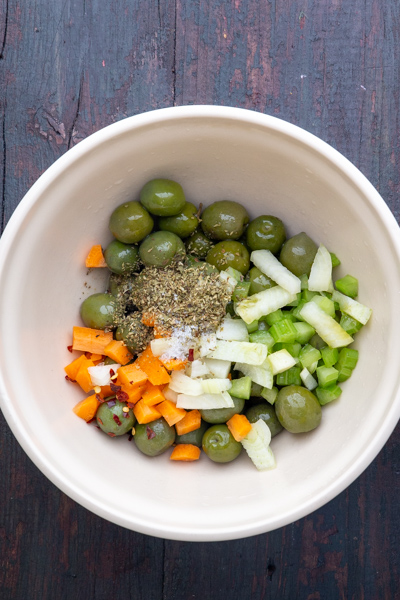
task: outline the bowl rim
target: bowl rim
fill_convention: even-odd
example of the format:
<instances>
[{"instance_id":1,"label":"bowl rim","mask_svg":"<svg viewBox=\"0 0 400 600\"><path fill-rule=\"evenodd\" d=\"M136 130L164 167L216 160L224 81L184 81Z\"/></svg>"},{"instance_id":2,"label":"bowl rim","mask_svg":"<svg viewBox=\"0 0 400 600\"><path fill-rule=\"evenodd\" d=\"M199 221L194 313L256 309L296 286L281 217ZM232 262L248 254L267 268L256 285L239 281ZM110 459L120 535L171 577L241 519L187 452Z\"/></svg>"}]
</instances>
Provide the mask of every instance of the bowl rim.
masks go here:
<instances>
[{"instance_id":1,"label":"bowl rim","mask_svg":"<svg viewBox=\"0 0 400 600\"><path fill-rule=\"evenodd\" d=\"M158 109L128 117L107 126L85 138L59 158L44 172L23 197L8 221L0 241L0 286L14 237L45 189L53 183L65 169L96 148L129 131L167 121L191 118L223 119L257 126L283 134L312 149L341 171L368 201L385 227L394 251L400 264L400 244L399 227L392 212L377 191L357 167L330 145L311 133L282 119L247 109L209 105L191 105ZM395 392L393 402L374 440L354 461L350 468L317 495L295 508L288 510L271 523L267 517L252 524L221 526L218 530L205 528L201 530L166 526L154 526L146 520L137 519L134 523L125 518L123 513L110 510L107 505L93 499L69 481L66 476L58 471L41 450L37 448L24 427L8 395L2 369L0 364L0 407L14 435L25 452L50 481L75 501L96 514L114 523L141 533L162 538L185 541L218 541L242 538L271 531L300 519L323 506L349 486L370 465L390 436L400 417L400 388Z\"/></svg>"}]
</instances>

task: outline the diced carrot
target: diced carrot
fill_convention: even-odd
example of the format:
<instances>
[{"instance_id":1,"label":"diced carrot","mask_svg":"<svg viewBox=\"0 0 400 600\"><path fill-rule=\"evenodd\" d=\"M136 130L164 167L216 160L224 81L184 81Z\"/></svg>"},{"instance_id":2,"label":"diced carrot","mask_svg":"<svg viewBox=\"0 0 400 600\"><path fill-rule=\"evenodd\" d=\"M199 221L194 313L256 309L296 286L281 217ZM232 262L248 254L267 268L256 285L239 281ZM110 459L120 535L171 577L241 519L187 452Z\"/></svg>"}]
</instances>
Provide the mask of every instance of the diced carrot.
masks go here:
<instances>
[{"instance_id":1,"label":"diced carrot","mask_svg":"<svg viewBox=\"0 0 400 600\"><path fill-rule=\"evenodd\" d=\"M93 329L85 327L79 327L75 326L73 329L73 342L72 346L73 350L80 350L84 352L87 352L104 355L104 349L114 337L111 331L107 333L102 330Z\"/></svg>"},{"instance_id":2,"label":"diced carrot","mask_svg":"<svg viewBox=\"0 0 400 600\"><path fill-rule=\"evenodd\" d=\"M125 365L133 359L133 355L129 351L126 346L122 341L112 340L104 349L104 354L108 357L120 364Z\"/></svg>"},{"instance_id":3,"label":"diced carrot","mask_svg":"<svg viewBox=\"0 0 400 600\"><path fill-rule=\"evenodd\" d=\"M199 429L201 424L201 415L199 410L195 409L194 410L188 411L182 420L181 420L175 424L176 431L178 435L183 435L192 431Z\"/></svg>"},{"instance_id":4,"label":"diced carrot","mask_svg":"<svg viewBox=\"0 0 400 600\"><path fill-rule=\"evenodd\" d=\"M154 337L156 339L162 338L169 337L171 336L171 332L167 330L156 324L153 331Z\"/></svg>"},{"instance_id":5,"label":"diced carrot","mask_svg":"<svg viewBox=\"0 0 400 600\"><path fill-rule=\"evenodd\" d=\"M145 390L145 386L134 387L127 384L128 385L123 385L121 386L121 390L128 394L129 398L128 398L127 402L134 404L140 400Z\"/></svg>"},{"instance_id":6,"label":"diced carrot","mask_svg":"<svg viewBox=\"0 0 400 600\"><path fill-rule=\"evenodd\" d=\"M95 416L98 407L100 403L95 395L91 395L78 403L73 409L74 413L81 418L88 422Z\"/></svg>"},{"instance_id":7,"label":"diced carrot","mask_svg":"<svg viewBox=\"0 0 400 600\"><path fill-rule=\"evenodd\" d=\"M180 461L184 461L188 462L198 460L200 457L201 452L200 448L194 445L190 444L177 444L174 448L170 456L170 460Z\"/></svg>"},{"instance_id":8,"label":"diced carrot","mask_svg":"<svg viewBox=\"0 0 400 600\"><path fill-rule=\"evenodd\" d=\"M110 385L105 385L107 386L101 386L101 390L99 394L102 398L106 398L110 396L114 395L114 393L111 388Z\"/></svg>"},{"instance_id":9,"label":"diced carrot","mask_svg":"<svg viewBox=\"0 0 400 600\"><path fill-rule=\"evenodd\" d=\"M161 385L170 382L170 377L168 373L163 365L159 359L153 355L149 344L148 347L141 353L137 359L134 364L138 364L141 369L145 372L148 377L149 381L154 385Z\"/></svg>"},{"instance_id":10,"label":"diced carrot","mask_svg":"<svg viewBox=\"0 0 400 600\"><path fill-rule=\"evenodd\" d=\"M85 354L83 354L66 366L64 369L67 375L71 380L76 381L76 376L83 361L87 360Z\"/></svg>"},{"instance_id":11,"label":"diced carrot","mask_svg":"<svg viewBox=\"0 0 400 600\"><path fill-rule=\"evenodd\" d=\"M103 359L103 355L101 354L96 353L92 353L87 357L91 360L96 364L97 362L101 362Z\"/></svg>"},{"instance_id":12,"label":"diced carrot","mask_svg":"<svg viewBox=\"0 0 400 600\"><path fill-rule=\"evenodd\" d=\"M139 424L146 424L157 419L161 417L160 412L153 406L149 406L145 404L141 399L134 405L133 411L137 420Z\"/></svg>"},{"instance_id":13,"label":"diced carrot","mask_svg":"<svg viewBox=\"0 0 400 600\"><path fill-rule=\"evenodd\" d=\"M76 376L76 381L87 394L95 386L93 386L90 375L87 368L95 366L92 360L86 359L81 363L80 367Z\"/></svg>"},{"instance_id":14,"label":"diced carrot","mask_svg":"<svg viewBox=\"0 0 400 600\"><path fill-rule=\"evenodd\" d=\"M161 357L160 360L166 369L170 371L183 370L186 366L188 361L187 360L175 359L171 359L163 360Z\"/></svg>"},{"instance_id":15,"label":"diced carrot","mask_svg":"<svg viewBox=\"0 0 400 600\"><path fill-rule=\"evenodd\" d=\"M165 398L159 386L155 386L149 381L147 381L145 390L142 397L143 401L146 405L151 406L164 402Z\"/></svg>"},{"instance_id":16,"label":"diced carrot","mask_svg":"<svg viewBox=\"0 0 400 600\"><path fill-rule=\"evenodd\" d=\"M228 420L226 424L235 440L239 442L246 437L246 435L250 432L251 428L251 424L245 415L236 414Z\"/></svg>"},{"instance_id":17,"label":"diced carrot","mask_svg":"<svg viewBox=\"0 0 400 600\"><path fill-rule=\"evenodd\" d=\"M154 327L155 323L155 315L150 313L143 313L142 316L142 323L147 326L150 327Z\"/></svg>"},{"instance_id":18,"label":"diced carrot","mask_svg":"<svg viewBox=\"0 0 400 600\"><path fill-rule=\"evenodd\" d=\"M137 387L143 385L147 381L148 377L146 373L139 366L136 360L135 363L120 367L117 371L119 383L122 385L128 384L132 386Z\"/></svg>"},{"instance_id":19,"label":"diced carrot","mask_svg":"<svg viewBox=\"0 0 400 600\"><path fill-rule=\"evenodd\" d=\"M101 245L94 245L90 250L85 260L85 264L87 268L93 268L108 267L104 257L102 250Z\"/></svg>"},{"instance_id":20,"label":"diced carrot","mask_svg":"<svg viewBox=\"0 0 400 600\"><path fill-rule=\"evenodd\" d=\"M185 409L177 408L174 403L168 400L164 400L162 403L157 405L157 409L171 427L184 418L186 413Z\"/></svg>"}]
</instances>

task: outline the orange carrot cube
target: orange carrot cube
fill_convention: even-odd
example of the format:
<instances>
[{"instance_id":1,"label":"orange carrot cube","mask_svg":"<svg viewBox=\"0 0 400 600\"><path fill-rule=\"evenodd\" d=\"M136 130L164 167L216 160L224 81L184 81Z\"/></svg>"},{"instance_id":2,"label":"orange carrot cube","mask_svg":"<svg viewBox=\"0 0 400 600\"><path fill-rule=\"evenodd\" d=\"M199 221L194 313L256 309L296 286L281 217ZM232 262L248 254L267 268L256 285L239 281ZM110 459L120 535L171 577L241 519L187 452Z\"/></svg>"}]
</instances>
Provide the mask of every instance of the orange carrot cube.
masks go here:
<instances>
[{"instance_id":1,"label":"orange carrot cube","mask_svg":"<svg viewBox=\"0 0 400 600\"><path fill-rule=\"evenodd\" d=\"M86 268L93 268L108 267L104 257L102 250L101 245L94 245L90 250L86 258L85 263Z\"/></svg>"},{"instance_id":2,"label":"orange carrot cube","mask_svg":"<svg viewBox=\"0 0 400 600\"><path fill-rule=\"evenodd\" d=\"M85 358L85 361L82 361L81 365L76 376L76 381L87 394L95 386L93 386L90 375L87 368L95 366L93 361Z\"/></svg>"},{"instance_id":3,"label":"orange carrot cube","mask_svg":"<svg viewBox=\"0 0 400 600\"><path fill-rule=\"evenodd\" d=\"M201 450L197 446L190 444L177 444L174 448L170 456L170 460L180 461L184 461L189 462L197 460L200 458Z\"/></svg>"},{"instance_id":4,"label":"orange carrot cube","mask_svg":"<svg viewBox=\"0 0 400 600\"><path fill-rule=\"evenodd\" d=\"M76 376L78 372L80 367L85 360L87 360L85 354L82 354L77 358L65 367L64 369L67 375L71 380L76 381Z\"/></svg>"},{"instance_id":5,"label":"orange carrot cube","mask_svg":"<svg viewBox=\"0 0 400 600\"><path fill-rule=\"evenodd\" d=\"M104 355L104 348L112 341L113 337L112 331L107 333L102 330L100 330L84 327L79 327L75 326L73 329L73 342L72 346L73 350L80 350L84 352L87 352Z\"/></svg>"},{"instance_id":6,"label":"orange carrot cube","mask_svg":"<svg viewBox=\"0 0 400 600\"><path fill-rule=\"evenodd\" d=\"M147 375L150 382L154 385L161 385L170 382L170 377L164 366L158 358L154 356L149 345L140 355L134 364L138 363L138 365Z\"/></svg>"},{"instance_id":7,"label":"orange carrot cube","mask_svg":"<svg viewBox=\"0 0 400 600\"><path fill-rule=\"evenodd\" d=\"M153 406L149 406L145 404L141 399L134 405L133 411L137 420L139 424L146 424L151 422L161 417L160 412Z\"/></svg>"},{"instance_id":8,"label":"orange carrot cube","mask_svg":"<svg viewBox=\"0 0 400 600\"><path fill-rule=\"evenodd\" d=\"M246 437L246 436L251 430L251 424L245 415L240 414L236 414L228 420L226 424L231 433L235 440L239 442Z\"/></svg>"},{"instance_id":9,"label":"orange carrot cube","mask_svg":"<svg viewBox=\"0 0 400 600\"><path fill-rule=\"evenodd\" d=\"M130 362L133 358L133 356L130 352L126 346L122 341L112 340L104 349L104 354L108 357L120 364L125 365Z\"/></svg>"},{"instance_id":10,"label":"orange carrot cube","mask_svg":"<svg viewBox=\"0 0 400 600\"><path fill-rule=\"evenodd\" d=\"M100 403L96 395L91 395L78 403L73 409L74 413L78 416L83 419L87 422L94 418L98 407Z\"/></svg>"},{"instance_id":11,"label":"orange carrot cube","mask_svg":"<svg viewBox=\"0 0 400 600\"><path fill-rule=\"evenodd\" d=\"M117 371L118 377L120 384L125 385L129 384L129 385L138 387L146 383L148 377L146 373L138 366L137 361L135 363L120 367Z\"/></svg>"},{"instance_id":12,"label":"orange carrot cube","mask_svg":"<svg viewBox=\"0 0 400 600\"><path fill-rule=\"evenodd\" d=\"M188 411L182 420L178 421L175 425L176 431L178 435L183 435L192 431L199 429L201 424L201 415L199 410L195 409L194 410Z\"/></svg>"},{"instance_id":13,"label":"orange carrot cube","mask_svg":"<svg viewBox=\"0 0 400 600\"><path fill-rule=\"evenodd\" d=\"M156 408L165 419L170 426L174 425L185 417L186 413L185 409L177 408L174 403L168 400L164 400L161 404L158 404Z\"/></svg>"},{"instance_id":14,"label":"orange carrot cube","mask_svg":"<svg viewBox=\"0 0 400 600\"><path fill-rule=\"evenodd\" d=\"M150 381L147 381L144 393L143 394L143 402L148 405L151 406L164 402L165 398L162 392L158 386L154 386Z\"/></svg>"}]
</instances>

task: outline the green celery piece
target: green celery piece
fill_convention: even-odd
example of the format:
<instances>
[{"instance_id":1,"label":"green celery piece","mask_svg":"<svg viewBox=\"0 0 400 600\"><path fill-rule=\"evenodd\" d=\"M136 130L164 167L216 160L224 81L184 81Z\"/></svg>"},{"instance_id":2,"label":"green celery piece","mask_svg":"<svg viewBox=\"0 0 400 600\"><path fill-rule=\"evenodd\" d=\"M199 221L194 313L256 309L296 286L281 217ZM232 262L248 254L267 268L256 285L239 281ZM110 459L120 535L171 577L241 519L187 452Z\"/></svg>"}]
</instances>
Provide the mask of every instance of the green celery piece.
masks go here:
<instances>
[{"instance_id":1,"label":"green celery piece","mask_svg":"<svg viewBox=\"0 0 400 600\"><path fill-rule=\"evenodd\" d=\"M232 380L232 385L229 390L229 394L234 397L247 400L250 399L252 382L250 377L246 376L240 378Z\"/></svg>"},{"instance_id":2,"label":"green celery piece","mask_svg":"<svg viewBox=\"0 0 400 600\"><path fill-rule=\"evenodd\" d=\"M342 348L339 353L338 365L350 368L350 369L354 369L357 364L359 356L358 350L351 348Z\"/></svg>"},{"instance_id":3,"label":"green celery piece","mask_svg":"<svg viewBox=\"0 0 400 600\"><path fill-rule=\"evenodd\" d=\"M326 346L320 350L323 362L326 367L331 367L335 365L337 363L339 355L339 352L337 348L331 348L327 346Z\"/></svg>"},{"instance_id":4,"label":"green celery piece","mask_svg":"<svg viewBox=\"0 0 400 600\"><path fill-rule=\"evenodd\" d=\"M272 405L275 403L278 394L278 390L276 387L272 387L271 389L264 387L261 392L261 396L268 402Z\"/></svg>"},{"instance_id":5,"label":"green celery piece","mask_svg":"<svg viewBox=\"0 0 400 600\"><path fill-rule=\"evenodd\" d=\"M249 334L256 332L258 329L259 321L257 320L255 320L248 324L246 322L246 326Z\"/></svg>"},{"instance_id":6,"label":"green celery piece","mask_svg":"<svg viewBox=\"0 0 400 600\"><path fill-rule=\"evenodd\" d=\"M295 300L292 302L287 304L287 306L291 307L295 307L298 306L299 303L302 298L301 297L302 295L300 291L297 295L296 300Z\"/></svg>"},{"instance_id":7,"label":"green celery piece","mask_svg":"<svg viewBox=\"0 0 400 600\"><path fill-rule=\"evenodd\" d=\"M358 280L354 277L350 275L346 275L346 276L336 281L335 284L336 289L342 293L352 298L356 298L358 294Z\"/></svg>"},{"instance_id":8,"label":"green celery piece","mask_svg":"<svg viewBox=\"0 0 400 600\"><path fill-rule=\"evenodd\" d=\"M228 314L235 318L236 314L234 310L234 305L232 301L231 301L227 303L226 308L226 314Z\"/></svg>"},{"instance_id":9,"label":"green celery piece","mask_svg":"<svg viewBox=\"0 0 400 600\"><path fill-rule=\"evenodd\" d=\"M249 334L249 341L252 343L260 343L265 344L268 348L268 350L271 350L275 343L275 339L273 337L269 332L270 331L255 331L255 332Z\"/></svg>"},{"instance_id":10,"label":"green celery piece","mask_svg":"<svg viewBox=\"0 0 400 600\"><path fill-rule=\"evenodd\" d=\"M264 321L260 319L259 321L258 328L259 331L268 331L269 329L269 328L268 324Z\"/></svg>"},{"instance_id":11,"label":"green celery piece","mask_svg":"<svg viewBox=\"0 0 400 600\"><path fill-rule=\"evenodd\" d=\"M334 253L330 252L332 263L332 267L334 268L340 265L341 263L341 262L337 256Z\"/></svg>"},{"instance_id":12,"label":"green celery piece","mask_svg":"<svg viewBox=\"0 0 400 600\"><path fill-rule=\"evenodd\" d=\"M283 311L284 317L284 318L289 320L293 322L298 322L298 320L295 315L294 315L292 311L285 311L287 310Z\"/></svg>"},{"instance_id":13,"label":"green celery piece","mask_svg":"<svg viewBox=\"0 0 400 600\"><path fill-rule=\"evenodd\" d=\"M283 349L285 349L295 358L299 357L299 354L301 350L301 344L296 342L294 343L285 343L279 342L273 345L272 352L274 352Z\"/></svg>"},{"instance_id":14,"label":"green celery piece","mask_svg":"<svg viewBox=\"0 0 400 600\"><path fill-rule=\"evenodd\" d=\"M285 371L276 375L276 383L278 386L295 385L302 385L302 381L300 375L302 369L299 367L291 367Z\"/></svg>"},{"instance_id":15,"label":"green celery piece","mask_svg":"<svg viewBox=\"0 0 400 600\"><path fill-rule=\"evenodd\" d=\"M299 278L301 282L301 290L307 290L308 288L308 276L305 274L303 274L299 276Z\"/></svg>"},{"instance_id":16,"label":"green celery piece","mask_svg":"<svg viewBox=\"0 0 400 600\"><path fill-rule=\"evenodd\" d=\"M271 326L275 323L283 319L284 315L281 309L277 309L277 310L261 318L263 321L267 322L268 325Z\"/></svg>"},{"instance_id":17,"label":"green celery piece","mask_svg":"<svg viewBox=\"0 0 400 600\"><path fill-rule=\"evenodd\" d=\"M327 345L325 343L322 339L316 332L311 338L309 341L309 344L313 346L319 350L320 350Z\"/></svg>"},{"instance_id":18,"label":"green celery piece","mask_svg":"<svg viewBox=\"0 0 400 600\"><path fill-rule=\"evenodd\" d=\"M320 351L309 344L306 344L300 352L299 356L300 362L303 368L309 369L314 362L318 361L321 357Z\"/></svg>"},{"instance_id":19,"label":"green celery piece","mask_svg":"<svg viewBox=\"0 0 400 600\"><path fill-rule=\"evenodd\" d=\"M292 321L288 319L284 319L277 322L270 327L269 333L272 335L276 342L282 342L291 343L295 342L297 332Z\"/></svg>"},{"instance_id":20,"label":"green celery piece","mask_svg":"<svg viewBox=\"0 0 400 600\"><path fill-rule=\"evenodd\" d=\"M363 325L358 321L352 317L344 313L342 313L339 323L344 330L350 335L352 336L356 333L361 329Z\"/></svg>"},{"instance_id":21,"label":"green celery piece","mask_svg":"<svg viewBox=\"0 0 400 600\"><path fill-rule=\"evenodd\" d=\"M304 290L303 290L301 294L302 298L305 302L311 301L313 297L317 295L318 293L313 291L309 291L308 288Z\"/></svg>"},{"instance_id":22,"label":"green celery piece","mask_svg":"<svg viewBox=\"0 0 400 600\"><path fill-rule=\"evenodd\" d=\"M309 341L315 333L315 329L312 326L305 322L294 322L294 326L297 332L296 341L303 345L309 342Z\"/></svg>"},{"instance_id":23,"label":"green celery piece","mask_svg":"<svg viewBox=\"0 0 400 600\"><path fill-rule=\"evenodd\" d=\"M319 387L326 388L331 385L336 384L338 377L339 371L333 367L320 366L316 370L319 386Z\"/></svg>"},{"instance_id":24,"label":"green celery piece","mask_svg":"<svg viewBox=\"0 0 400 600\"><path fill-rule=\"evenodd\" d=\"M241 272L231 267L227 267L229 268L225 269L226 273L235 278L237 282L239 282L243 280L243 276Z\"/></svg>"},{"instance_id":25,"label":"green celery piece","mask_svg":"<svg viewBox=\"0 0 400 600\"><path fill-rule=\"evenodd\" d=\"M235 302L239 302L248 297L249 293L250 286L250 282L242 281L244 282L239 282L236 286L233 292L232 299Z\"/></svg>"},{"instance_id":26,"label":"green celery piece","mask_svg":"<svg viewBox=\"0 0 400 600\"><path fill-rule=\"evenodd\" d=\"M299 303L298 306L293 308L292 311L293 316L294 316L300 321L305 322L303 318L300 316L300 312L303 306L307 303L306 300L302 299Z\"/></svg>"},{"instance_id":27,"label":"green celery piece","mask_svg":"<svg viewBox=\"0 0 400 600\"><path fill-rule=\"evenodd\" d=\"M336 384L332 384L332 385L326 388L318 387L314 390L313 390L316 395L319 402L322 406L329 403L336 399L341 395L342 391L340 387Z\"/></svg>"},{"instance_id":28,"label":"green celery piece","mask_svg":"<svg viewBox=\"0 0 400 600\"><path fill-rule=\"evenodd\" d=\"M263 388L263 386L252 381L251 386L251 391L250 396L253 397L261 397L261 393Z\"/></svg>"},{"instance_id":29,"label":"green celery piece","mask_svg":"<svg viewBox=\"0 0 400 600\"><path fill-rule=\"evenodd\" d=\"M337 381L340 383L350 378L354 370L347 367L340 367L338 370L338 377Z\"/></svg>"},{"instance_id":30,"label":"green celery piece","mask_svg":"<svg viewBox=\"0 0 400 600\"><path fill-rule=\"evenodd\" d=\"M315 295L312 299L312 301L316 303L325 313L334 318L336 314L335 311L334 302L327 297L323 295Z\"/></svg>"}]
</instances>

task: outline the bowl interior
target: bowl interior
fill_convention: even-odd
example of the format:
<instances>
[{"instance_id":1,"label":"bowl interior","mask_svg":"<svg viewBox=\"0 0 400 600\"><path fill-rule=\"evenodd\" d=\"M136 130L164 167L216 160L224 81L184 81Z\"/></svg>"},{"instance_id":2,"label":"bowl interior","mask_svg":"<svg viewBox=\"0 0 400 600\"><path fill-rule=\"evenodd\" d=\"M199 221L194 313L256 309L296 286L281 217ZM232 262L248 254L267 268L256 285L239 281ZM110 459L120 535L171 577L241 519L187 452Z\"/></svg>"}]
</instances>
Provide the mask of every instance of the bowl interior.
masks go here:
<instances>
[{"instance_id":1,"label":"bowl interior","mask_svg":"<svg viewBox=\"0 0 400 600\"><path fill-rule=\"evenodd\" d=\"M307 514L340 492L367 466L388 437L398 418L400 320L397 309L397 291L400 287L399 251L394 239L397 227L386 206L362 175L342 157L314 137L275 119L242 111L205 110L163 111L126 120L82 142L53 166L30 191L14 215L2 240L0 283L1 313L0 356L3 412L24 449L51 480L79 502L105 518L138 531L169 538L193 540L227 539L268 531ZM127 439L110 439L75 416L71 409L84 395L64 380L63 367L73 358L67 349L73 324L80 324L79 307L83 298L105 288L105 272L87 272L83 261L92 244L112 241L107 222L114 207L127 200L136 199L143 184L153 177L166 177L180 181L190 202L207 204L220 199L233 199L245 205L252 217L262 214L276 215L284 221L289 236L303 231L338 255L343 264L334 273L338 277L350 273L359 278L359 300L374 309L372 322L359 333L355 347L361 348L359 363L352 378L344 384L342 398L323 409L322 425L312 433L295 436L285 432L271 442L279 468L259 474L244 454L234 463L218 466L204 456L195 464L172 463L166 454L156 459L144 458Z\"/></svg>"}]
</instances>

